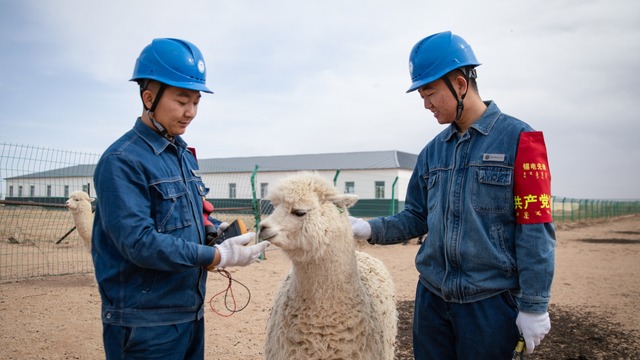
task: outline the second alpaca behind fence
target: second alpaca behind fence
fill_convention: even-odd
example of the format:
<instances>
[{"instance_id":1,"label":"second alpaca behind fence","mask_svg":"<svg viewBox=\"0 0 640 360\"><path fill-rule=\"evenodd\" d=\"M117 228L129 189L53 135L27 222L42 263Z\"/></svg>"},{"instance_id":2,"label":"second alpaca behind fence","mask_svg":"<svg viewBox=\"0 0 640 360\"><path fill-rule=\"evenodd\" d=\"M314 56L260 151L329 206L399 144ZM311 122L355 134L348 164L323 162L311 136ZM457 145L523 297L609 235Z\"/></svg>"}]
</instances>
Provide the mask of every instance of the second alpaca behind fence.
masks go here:
<instances>
[{"instance_id":1,"label":"second alpaca behind fence","mask_svg":"<svg viewBox=\"0 0 640 360\"><path fill-rule=\"evenodd\" d=\"M88 194L82 191L74 191L64 205L71 211L76 228L77 231L83 242L83 249L91 255L91 242L93 222L94 217L91 204L96 199L90 197ZM97 283L94 276L94 285L98 284Z\"/></svg>"},{"instance_id":2,"label":"second alpaca behind fence","mask_svg":"<svg viewBox=\"0 0 640 360\"><path fill-rule=\"evenodd\" d=\"M83 241L83 248L91 255L91 241L93 222L93 216L91 203L96 199L89 197L88 194L82 191L74 191L64 205L71 211L75 225L79 235Z\"/></svg>"}]
</instances>

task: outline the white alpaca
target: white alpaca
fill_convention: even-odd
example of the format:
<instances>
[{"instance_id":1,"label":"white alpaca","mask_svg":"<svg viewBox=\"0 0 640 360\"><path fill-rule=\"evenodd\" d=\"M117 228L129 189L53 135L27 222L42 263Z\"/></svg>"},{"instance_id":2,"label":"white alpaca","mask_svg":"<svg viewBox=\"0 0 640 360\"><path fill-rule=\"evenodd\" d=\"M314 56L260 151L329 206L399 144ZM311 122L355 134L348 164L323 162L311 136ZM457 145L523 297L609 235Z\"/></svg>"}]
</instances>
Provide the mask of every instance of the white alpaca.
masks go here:
<instances>
[{"instance_id":1,"label":"white alpaca","mask_svg":"<svg viewBox=\"0 0 640 360\"><path fill-rule=\"evenodd\" d=\"M94 216L93 216L91 203L96 199L88 196L88 194L82 191L75 191L70 196L65 205L71 211L75 225L79 235L83 241L83 248L91 255L91 245L92 229Z\"/></svg>"},{"instance_id":2,"label":"white alpaca","mask_svg":"<svg viewBox=\"0 0 640 360\"><path fill-rule=\"evenodd\" d=\"M74 191L64 205L71 211L76 228L77 231L83 242L83 249L91 255L91 243L92 231L94 216L93 216L91 203L96 199L88 196L88 194L82 191ZM93 285L97 285L94 273L94 281Z\"/></svg>"},{"instance_id":3,"label":"white alpaca","mask_svg":"<svg viewBox=\"0 0 640 360\"><path fill-rule=\"evenodd\" d=\"M347 209L357 201L358 196L339 193L330 182L314 173L305 172L281 180L267 195L275 207L273 214L260 223L260 238L280 247L292 263L292 269L283 281L275 299L269 320L265 346L265 358L269 360L300 359L394 359L397 328L397 317L394 286L386 266L380 261L364 253L356 251Z\"/></svg>"}]
</instances>

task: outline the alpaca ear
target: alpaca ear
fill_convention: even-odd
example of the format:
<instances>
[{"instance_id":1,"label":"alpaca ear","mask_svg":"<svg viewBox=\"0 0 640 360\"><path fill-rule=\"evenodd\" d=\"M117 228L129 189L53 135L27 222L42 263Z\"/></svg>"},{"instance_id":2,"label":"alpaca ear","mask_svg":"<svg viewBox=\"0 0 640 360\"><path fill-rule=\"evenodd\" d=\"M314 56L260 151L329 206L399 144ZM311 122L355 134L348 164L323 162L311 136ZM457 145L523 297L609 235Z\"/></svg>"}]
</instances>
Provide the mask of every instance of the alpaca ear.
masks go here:
<instances>
[{"instance_id":1,"label":"alpaca ear","mask_svg":"<svg viewBox=\"0 0 640 360\"><path fill-rule=\"evenodd\" d=\"M330 201L337 206L342 209L346 209L350 207L355 204L358 200L360 198L356 195L350 194L342 194L338 195L335 195L337 196L331 198Z\"/></svg>"},{"instance_id":2,"label":"alpaca ear","mask_svg":"<svg viewBox=\"0 0 640 360\"><path fill-rule=\"evenodd\" d=\"M95 201L95 198L91 198L91 196L88 200L90 201L88 202L91 202Z\"/></svg>"}]
</instances>

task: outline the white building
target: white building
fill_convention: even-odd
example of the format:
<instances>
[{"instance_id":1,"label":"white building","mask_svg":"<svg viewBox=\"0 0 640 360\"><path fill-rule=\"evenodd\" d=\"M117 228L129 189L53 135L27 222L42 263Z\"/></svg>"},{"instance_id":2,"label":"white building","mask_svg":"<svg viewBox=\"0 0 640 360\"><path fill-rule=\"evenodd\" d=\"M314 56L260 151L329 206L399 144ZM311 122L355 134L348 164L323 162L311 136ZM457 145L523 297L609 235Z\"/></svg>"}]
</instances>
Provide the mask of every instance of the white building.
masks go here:
<instances>
[{"instance_id":1,"label":"white building","mask_svg":"<svg viewBox=\"0 0 640 360\"><path fill-rule=\"evenodd\" d=\"M48 203L57 203L62 204L73 191L81 190L92 194L93 184L92 176L96 166L92 164L84 164L55 169L47 171L37 172L19 176L5 178L6 187L4 194L5 200L16 201L30 201ZM10 169L16 171L25 171L21 169Z\"/></svg>"},{"instance_id":2,"label":"white building","mask_svg":"<svg viewBox=\"0 0 640 360\"><path fill-rule=\"evenodd\" d=\"M393 150L383 151L298 155L198 159L203 180L210 189L207 199L253 199L251 180L257 165L255 176L255 192L258 199L264 198L268 192L269 186L288 175L302 170L316 171L333 182L341 192L357 194L362 199L394 199L403 203L407 186L417 160L417 155ZM56 203L63 203L72 191L82 190L94 196L93 174L96 164L85 164L6 178L5 200L45 202L43 198L58 198Z\"/></svg>"},{"instance_id":3,"label":"white building","mask_svg":"<svg viewBox=\"0 0 640 360\"><path fill-rule=\"evenodd\" d=\"M243 182L251 177L257 165L256 180L256 198L264 198L268 192L269 186L286 176L299 171L316 171L322 176L332 181L341 192L356 194L362 199L389 199L393 198L404 202L406 189L417 160L417 155L396 151L375 151L371 152L361 152L322 154L245 157L210 159L200 159L199 163L205 184L211 188L208 198L247 198L251 196L234 192L239 186L233 178Z\"/></svg>"}]
</instances>

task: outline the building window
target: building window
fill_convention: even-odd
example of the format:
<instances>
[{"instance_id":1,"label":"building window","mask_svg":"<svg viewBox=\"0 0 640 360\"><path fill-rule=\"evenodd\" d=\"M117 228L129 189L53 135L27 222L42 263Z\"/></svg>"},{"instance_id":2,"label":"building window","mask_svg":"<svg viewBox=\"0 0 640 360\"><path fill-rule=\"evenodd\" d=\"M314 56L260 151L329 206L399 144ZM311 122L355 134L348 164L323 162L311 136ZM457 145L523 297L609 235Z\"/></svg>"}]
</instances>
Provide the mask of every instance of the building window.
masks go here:
<instances>
[{"instance_id":1,"label":"building window","mask_svg":"<svg viewBox=\"0 0 640 360\"><path fill-rule=\"evenodd\" d=\"M234 183L230 183L229 186L229 198L231 199L235 199L236 197L236 184Z\"/></svg>"},{"instance_id":2,"label":"building window","mask_svg":"<svg viewBox=\"0 0 640 360\"><path fill-rule=\"evenodd\" d=\"M69 187L70 186L66 185L64 187L64 197L67 198L69 197Z\"/></svg>"},{"instance_id":3,"label":"building window","mask_svg":"<svg viewBox=\"0 0 640 360\"><path fill-rule=\"evenodd\" d=\"M13 186L9 186L9 197L13 197Z\"/></svg>"},{"instance_id":4,"label":"building window","mask_svg":"<svg viewBox=\"0 0 640 360\"><path fill-rule=\"evenodd\" d=\"M51 185L47 185L46 194L47 197L51 197Z\"/></svg>"},{"instance_id":5,"label":"building window","mask_svg":"<svg viewBox=\"0 0 640 360\"><path fill-rule=\"evenodd\" d=\"M82 187L82 191L86 193L88 193L89 189L88 191L89 188L88 185L83 185Z\"/></svg>"},{"instance_id":6,"label":"building window","mask_svg":"<svg viewBox=\"0 0 640 360\"><path fill-rule=\"evenodd\" d=\"M30 187L30 197L35 197L35 187L36 186L32 185Z\"/></svg>"},{"instance_id":7,"label":"building window","mask_svg":"<svg viewBox=\"0 0 640 360\"><path fill-rule=\"evenodd\" d=\"M345 193L350 194L355 194L355 183L353 182L345 182Z\"/></svg>"},{"instance_id":8,"label":"building window","mask_svg":"<svg viewBox=\"0 0 640 360\"><path fill-rule=\"evenodd\" d=\"M383 181L376 181L375 184L375 198L378 199L384 199L385 197L385 182Z\"/></svg>"},{"instance_id":9,"label":"building window","mask_svg":"<svg viewBox=\"0 0 640 360\"><path fill-rule=\"evenodd\" d=\"M268 191L268 183L261 183L260 186L260 190L261 198L266 198Z\"/></svg>"},{"instance_id":10,"label":"building window","mask_svg":"<svg viewBox=\"0 0 640 360\"><path fill-rule=\"evenodd\" d=\"M18 189L18 197L22 197L23 195L23 186L19 186Z\"/></svg>"}]
</instances>

